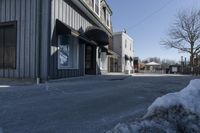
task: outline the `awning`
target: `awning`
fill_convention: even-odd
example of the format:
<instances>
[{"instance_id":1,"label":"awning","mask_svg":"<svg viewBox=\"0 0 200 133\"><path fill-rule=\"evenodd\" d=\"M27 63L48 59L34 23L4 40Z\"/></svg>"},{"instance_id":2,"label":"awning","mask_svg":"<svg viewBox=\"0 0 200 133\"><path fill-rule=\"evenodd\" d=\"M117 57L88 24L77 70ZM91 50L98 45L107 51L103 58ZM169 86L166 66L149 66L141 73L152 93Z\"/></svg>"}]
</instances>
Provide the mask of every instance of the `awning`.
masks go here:
<instances>
[{"instance_id":1,"label":"awning","mask_svg":"<svg viewBox=\"0 0 200 133\"><path fill-rule=\"evenodd\" d=\"M111 55L111 53L110 53L108 48L104 47L99 47L101 48L101 52L105 52L107 55Z\"/></svg>"},{"instance_id":2,"label":"awning","mask_svg":"<svg viewBox=\"0 0 200 133\"><path fill-rule=\"evenodd\" d=\"M149 62L151 63L147 63L146 66L160 66L161 64L154 62Z\"/></svg>"},{"instance_id":3,"label":"awning","mask_svg":"<svg viewBox=\"0 0 200 133\"><path fill-rule=\"evenodd\" d=\"M109 44L109 36L104 30L99 28L95 26L91 26L87 28L84 34L87 38L94 41L98 43L99 46L104 46Z\"/></svg>"},{"instance_id":4,"label":"awning","mask_svg":"<svg viewBox=\"0 0 200 133\"><path fill-rule=\"evenodd\" d=\"M118 59L116 58L120 57L120 55L111 50L108 50L108 52L110 56L111 57Z\"/></svg>"},{"instance_id":5,"label":"awning","mask_svg":"<svg viewBox=\"0 0 200 133\"><path fill-rule=\"evenodd\" d=\"M105 47L101 47L101 52L107 52L105 53L111 57L116 58L120 57L119 54L118 54L111 50Z\"/></svg>"},{"instance_id":6,"label":"awning","mask_svg":"<svg viewBox=\"0 0 200 133\"><path fill-rule=\"evenodd\" d=\"M130 57L130 61L133 61L133 59L134 58Z\"/></svg>"},{"instance_id":7,"label":"awning","mask_svg":"<svg viewBox=\"0 0 200 133\"><path fill-rule=\"evenodd\" d=\"M125 60L130 60L130 57L127 55L125 55Z\"/></svg>"},{"instance_id":8,"label":"awning","mask_svg":"<svg viewBox=\"0 0 200 133\"><path fill-rule=\"evenodd\" d=\"M65 35L70 34L74 35L79 36L79 32L69 26L65 24L59 20L57 18L56 23L56 33L60 35Z\"/></svg>"},{"instance_id":9,"label":"awning","mask_svg":"<svg viewBox=\"0 0 200 133\"><path fill-rule=\"evenodd\" d=\"M92 41L85 36L86 35L81 34L76 30L72 28L68 25L64 24L64 23L57 19L56 22L56 33L59 35L70 35L74 36L78 38L82 41L90 44L97 45L97 43L93 41Z\"/></svg>"}]
</instances>

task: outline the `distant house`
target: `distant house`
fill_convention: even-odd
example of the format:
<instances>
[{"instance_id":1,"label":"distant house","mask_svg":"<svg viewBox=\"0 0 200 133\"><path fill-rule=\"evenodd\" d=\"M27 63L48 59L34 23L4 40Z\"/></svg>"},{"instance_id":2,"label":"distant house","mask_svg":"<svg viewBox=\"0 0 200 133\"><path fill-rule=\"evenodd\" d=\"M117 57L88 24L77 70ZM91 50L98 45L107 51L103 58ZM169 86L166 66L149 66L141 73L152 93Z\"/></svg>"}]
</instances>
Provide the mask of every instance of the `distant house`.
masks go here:
<instances>
[{"instance_id":1,"label":"distant house","mask_svg":"<svg viewBox=\"0 0 200 133\"><path fill-rule=\"evenodd\" d=\"M87 74L99 74L108 69L108 57L110 41L112 38L112 27L111 18L112 12L109 6L105 0L0 0L0 78L21 78L40 79L44 80L80 76Z\"/></svg>"},{"instance_id":2,"label":"distant house","mask_svg":"<svg viewBox=\"0 0 200 133\"><path fill-rule=\"evenodd\" d=\"M118 61L117 66L118 64L118 71L121 72L132 73L134 69L134 62L133 58L134 60L133 49L133 39L125 32L117 32L113 34L113 51L117 53L118 55L119 53Z\"/></svg>"}]
</instances>

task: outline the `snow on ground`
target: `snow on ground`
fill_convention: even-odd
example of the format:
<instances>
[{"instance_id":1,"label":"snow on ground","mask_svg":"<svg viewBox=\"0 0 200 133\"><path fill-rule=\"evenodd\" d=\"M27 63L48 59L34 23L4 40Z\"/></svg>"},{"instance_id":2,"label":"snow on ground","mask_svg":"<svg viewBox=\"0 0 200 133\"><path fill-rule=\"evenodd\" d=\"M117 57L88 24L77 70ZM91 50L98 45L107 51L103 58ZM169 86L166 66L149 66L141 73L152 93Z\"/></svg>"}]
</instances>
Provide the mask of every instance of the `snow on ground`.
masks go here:
<instances>
[{"instance_id":1,"label":"snow on ground","mask_svg":"<svg viewBox=\"0 0 200 133\"><path fill-rule=\"evenodd\" d=\"M196 114L198 114L200 117L200 80L198 79L194 80L192 80L188 86L186 88L179 92L175 93L171 93L157 99L155 101L148 109L148 113L147 113L146 117L152 115L158 107L159 108L168 108L172 106L178 105L182 105L184 109Z\"/></svg>"},{"instance_id":2,"label":"snow on ground","mask_svg":"<svg viewBox=\"0 0 200 133\"><path fill-rule=\"evenodd\" d=\"M127 124L118 124L115 128L110 131L106 132L109 133L155 133L153 132L160 133L199 133L200 131L200 79L195 79L197 80L192 80L188 86L181 91L180 92L172 93L168 94L156 99L154 103L149 107L147 112L145 116L141 119L131 123Z\"/></svg>"}]
</instances>

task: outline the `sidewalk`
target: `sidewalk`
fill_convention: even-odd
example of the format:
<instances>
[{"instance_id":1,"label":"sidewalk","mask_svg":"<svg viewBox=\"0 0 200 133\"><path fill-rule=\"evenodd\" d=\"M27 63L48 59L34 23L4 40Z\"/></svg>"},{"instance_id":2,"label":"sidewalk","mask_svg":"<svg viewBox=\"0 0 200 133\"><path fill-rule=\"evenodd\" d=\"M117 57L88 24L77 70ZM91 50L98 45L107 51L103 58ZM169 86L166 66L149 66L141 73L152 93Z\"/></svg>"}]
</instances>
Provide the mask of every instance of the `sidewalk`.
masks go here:
<instances>
[{"instance_id":1,"label":"sidewalk","mask_svg":"<svg viewBox=\"0 0 200 133\"><path fill-rule=\"evenodd\" d=\"M47 83L58 82L63 81L68 82L85 81L91 81L98 80L96 81L103 80L121 80L125 79L129 77L131 77L131 75L127 75L122 73L106 73L108 74L100 75L87 75L80 77L75 77L59 79L51 80L47 81ZM17 86L23 86L36 84L36 82L34 80L30 79L14 79L0 78L0 87L4 87Z\"/></svg>"},{"instance_id":2,"label":"sidewalk","mask_svg":"<svg viewBox=\"0 0 200 133\"><path fill-rule=\"evenodd\" d=\"M123 80L127 78L131 77L131 75L129 75L121 73L106 73L108 74L100 75L87 75L80 77L65 78L61 79L50 80L48 81L49 83L62 81L66 81L66 82L70 81L74 82L72 81L93 81L108 80Z\"/></svg>"},{"instance_id":3,"label":"sidewalk","mask_svg":"<svg viewBox=\"0 0 200 133\"><path fill-rule=\"evenodd\" d=\"M189 75L175 74L164 74L150 73L135 73L131 75L134 77L171 77L184 76L191 76L193 75Z\"/></svg>"},{"instance_id":4,"label":"sidewalk","mask_svg":"<svg viewBox=\"0 0 200 133\"><path fill-rule=\"evenodd\" d=\"M35 84L35 81L31 79L14 79L0 78L0 87L4 87L15 86L23 86Z\"/></svg>"}]
</instances>

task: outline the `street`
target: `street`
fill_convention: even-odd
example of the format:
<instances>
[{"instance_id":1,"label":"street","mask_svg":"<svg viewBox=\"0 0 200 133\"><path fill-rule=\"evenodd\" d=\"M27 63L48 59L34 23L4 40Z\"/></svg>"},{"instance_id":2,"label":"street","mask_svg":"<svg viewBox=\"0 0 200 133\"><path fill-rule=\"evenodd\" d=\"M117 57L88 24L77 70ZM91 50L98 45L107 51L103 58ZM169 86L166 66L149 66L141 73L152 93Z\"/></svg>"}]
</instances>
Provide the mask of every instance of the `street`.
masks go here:
<instances>
[{"instance_id":1,"label":"street","mask_svg":"<svg viewBox=\"0 0 200 133\"><path fill-rule=\"evenodd\" d=\"M145 114L146 110L156 98L168 93L178 91L186 87L190 80L197 77L185 76L147 76L143 75L130 77L126 76L121 76L113 75L111 76L89 76L85 78L76 78L67 80L53 81L39 85L28 85L10 86L0 85L0 133L75 133L103 133L112 128L119 123L125 123L141 117Z\"/></svg>"}]
</instances>

